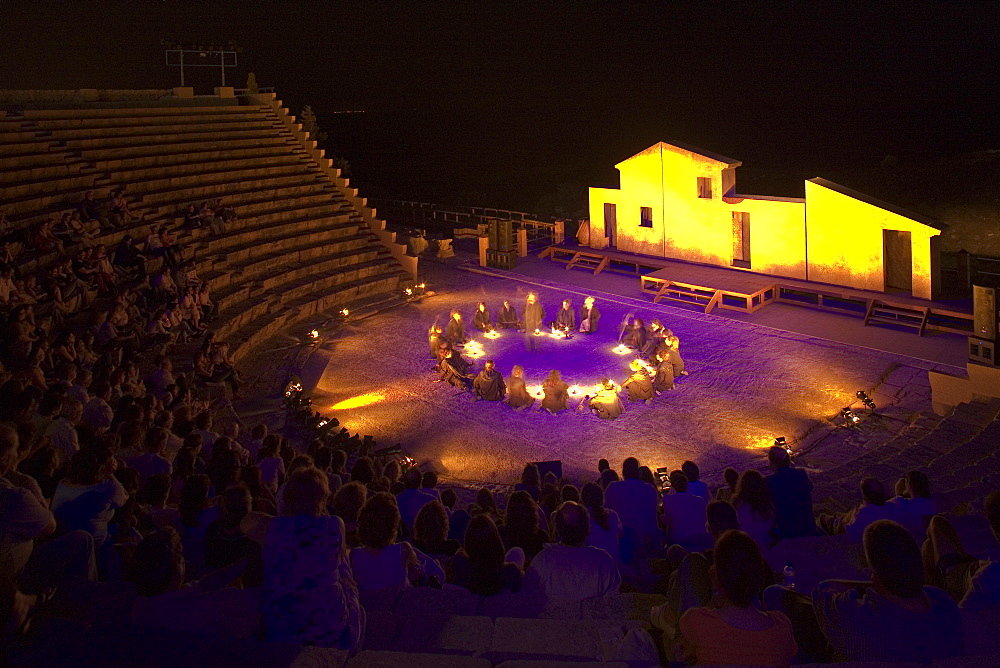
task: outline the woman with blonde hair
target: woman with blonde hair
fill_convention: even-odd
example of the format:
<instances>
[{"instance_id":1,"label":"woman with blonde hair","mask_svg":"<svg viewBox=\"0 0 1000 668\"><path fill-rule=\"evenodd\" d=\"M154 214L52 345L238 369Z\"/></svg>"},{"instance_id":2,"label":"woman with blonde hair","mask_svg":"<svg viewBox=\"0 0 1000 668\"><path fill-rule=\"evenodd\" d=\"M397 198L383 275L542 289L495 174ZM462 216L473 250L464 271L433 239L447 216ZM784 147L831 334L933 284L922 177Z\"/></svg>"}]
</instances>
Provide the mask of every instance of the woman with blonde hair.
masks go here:
<instances>
[{"instance_id":1,"label":"woman with blonde hair","mask_svg":"<svg viewBox=\"0 0 1000 668\"><path fill-rule=\"evenodd\" d=\"M541 403L541 407L553 414L557 413L568 408L568 385L562 380L558 370L553 369L542 385L542 389L544 396Z\"/></svg>"},{"instance_id":2,"label":"woman with blonde hair","mask_svg":"<svg viewBox=\"0 0 1000 668\"><path fill-rule=\"evenodd\" d=\"M534 399L527 390L524 378L524 372L523 367L519 365L514 365L511 375L506 381L508 392L507 403L516 410L522 410L530 406L534 403Z\"/></svg>"}]
</instances>

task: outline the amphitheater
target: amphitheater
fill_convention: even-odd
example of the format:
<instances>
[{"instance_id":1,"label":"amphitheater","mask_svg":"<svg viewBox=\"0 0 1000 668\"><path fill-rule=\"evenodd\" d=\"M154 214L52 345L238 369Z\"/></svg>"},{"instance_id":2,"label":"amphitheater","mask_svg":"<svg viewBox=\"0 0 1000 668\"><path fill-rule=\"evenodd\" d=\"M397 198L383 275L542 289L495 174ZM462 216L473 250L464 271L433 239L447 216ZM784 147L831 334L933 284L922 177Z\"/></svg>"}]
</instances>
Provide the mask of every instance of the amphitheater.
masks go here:
<instances>
[{"instance_id":1,"label":"amphitheater","mask_svg":"<svg viewBox=\"0 0 1000 668\"><path fill-rule=\"evenodd\" d=\"M476 295L516 293L524 275L467 273L452 264L417 260L273 94L239 94L226 87L207 97L182 88L168 91L3 91L0 103L0 209L10 226L3 231L19 277L42 276L79 250L73 245L46 252L32 247L32 230L76 206L89 191L100 203L122 188L132 217L128 226L103 230L90 242L112 249L127 235L140 240L162 225L170 226L219 310L210 326L216 339L229 342L231 361L259 379L250 389L261 396L237 401L222 383L192 381L193 395L222 407L246 427L262 420L304 450L303 428L294 428L281 401L294 359L320 409L364 392L363 382L385 382L401 368L412 377L429 379L424 335L430 320ZM654 662L624 653L621 642L630 629L646 629L657 642L660 662L681 665L670 635L651 623L650 609L668 601L654 573L629 573L619 594L572 603L554 602L527 591L480 596L454 586L361 593L366 615L364 643L355 651L262 641L251 619L239 635L206 614L203 631L136 625L130 617L136 588L121 577L59 590L37 625L44 640L13 656L19 665L212 665L521 667L571 665L646 665ZM889 489L907 470L920 469L929 477L938 511L949 516L971 555L996 552L996 543L982 513L983 496L1000 488L1000 400L973 400L940 414L932 410L927 371L954 368L947 363L853 350L847 343L817 359L812 337L770 339L773 345L799 345L804 358L842 361L843 383L810 410L834 414L856 388L877 386L884 420L860 429L838 429L810 415L795 423L763 421L746 442L724 443L735 431L712 433L715 444L733 449L709 451L677 445L669 463L697 457L712 489L722 485L721 470L729 464L763 469L767 435L786 429L823 442L803 454L798 463L812 474L816 510L846 511L858 503L858 483L862 477L878 477ZM525 461L562 458L570 483L596 479L596 458L609 451L613 468L631 453L653 466L657 442L640 451L567 449L547 458L542 446L512 444L503 460L489 432L517 434L503 414L481 419L473 436L422 444L428 421L454 410L453 397L424 400L415 393L396 392L393 403L334 412L346 433L324 432L355 459L403 441L409 454L438 471L464 504L473 501L476 479L496 491L502 505ZM804 592L826 578L868 579L861 546L841 535L799 538L778 542L765 557L774 571L794 561ZM1000 665L1000 615L994 610L962 613L967 655L933 661L939 667ZM223 232L182 226L188 205L220 199L239 213ZM84 306L58 324L79 334L95 333L112 301L92 286ZM197 339L171 348L175 375L191 374ZM143 376L153 370L156 345L141 339L137 358ZM447 465L463 456L446 450L465 441L480 459ZM382 376L365 377L363 369L377 358L390 362ZM303 343L309 330L324 325L318 350ZM553 299L579 286L545 283ZM150 258L145 269L150 277L163 271L161 258ZM51 337L57 325L36 313L36 323ZM419 300L407 297L406 290L425 283L429 288ZM601 444L615 438L615 432L601 425ZM692 351L693 367L709 360ZM312 355L311 367L296 356ZM692 407L692 430L700 418Z\"/></svg>"}]
</instances>

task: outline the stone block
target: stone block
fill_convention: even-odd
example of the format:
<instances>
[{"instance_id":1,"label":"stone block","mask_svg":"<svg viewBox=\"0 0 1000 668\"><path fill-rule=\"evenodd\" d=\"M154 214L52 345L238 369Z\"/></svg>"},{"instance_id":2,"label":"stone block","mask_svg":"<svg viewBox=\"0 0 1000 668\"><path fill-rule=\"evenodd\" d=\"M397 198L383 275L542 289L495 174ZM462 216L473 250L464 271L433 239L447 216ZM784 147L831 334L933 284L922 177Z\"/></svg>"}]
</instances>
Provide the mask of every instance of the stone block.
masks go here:
<instances>
[{"instance_id":1,"label":"stone block","mask_svg":"<svg viewBox=\"0 0 1000 668\"><path fill-rule=\"evenodd\" d=\"M490 662L484 659L467 656L408 652L364 650L350 661L350 668L490 668Z\"/></svg>"},{"instance_id":2,"label":"stone block","mask_svg":"<svg viewBox=\"0 0 1000 668\"><path fill-rule=\"evenodd\" d=\"M510 618L497 618L491 651L483 657L495 662L519 659L586 660L596 661L603 659L603 649L596 623L592 620L582 621Z\"/></svg>"},{"instance_id":3,"label":"stone block","mask_svg":"<svg viewBox=\"0 0 1000 668\"><path fill-rule=\"evenodd\" d=\"M479 655L489 651L492 643L494 630L493 622L489 617L435 614L425 614L414 617L399 616L406 620L393 647L396 651L424 651L473 655Z\"/></svg>"}]
</instances>

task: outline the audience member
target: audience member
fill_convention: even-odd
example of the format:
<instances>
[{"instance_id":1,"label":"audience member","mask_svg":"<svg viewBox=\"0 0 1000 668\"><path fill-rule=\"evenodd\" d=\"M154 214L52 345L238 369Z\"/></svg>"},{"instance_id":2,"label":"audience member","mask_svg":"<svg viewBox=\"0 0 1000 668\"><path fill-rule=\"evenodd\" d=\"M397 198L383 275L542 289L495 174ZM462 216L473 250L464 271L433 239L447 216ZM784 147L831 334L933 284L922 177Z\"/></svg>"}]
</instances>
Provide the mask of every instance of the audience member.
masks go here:
<instances>
[{"instance_id":1,"label":"audience member","mask_svg":"<svg viewBox=\"0 0 1000 668\"><path fill-rule=\"evenodd\" d=\"M587 508L590 518L590 525L587 545L603 549L609 553L618 564L621 560L619 540L624 536L624 527L617 513L604 507L604 490L594 482L588 482L583 487L581 494L582 504Z\"/></svg>"},{"instance_id":2,"label":"audience member","mask_svg":"<svg viewBox=\"0 0 1000 668\"><path fill-rule=\"evenodd\" d=\"M700 469L697 464L689 460L682 463L681 470L684 473L688 480L687 488L689 493L703 498L707 502L711 500L710 493L706 484L700 480Z\"/></svg>"},{"instance_id":3,"label":"audience member","mask_svg":"<svg viewBox=\"0 0 1000 668\"><path fill-rule=\"evenodd\" d=\"M415 467L410 467L403 476L403 483L406 488L395 497L403 523L408 532L412 531L414 521L420 509L426 504L436 500L434 496L420 489L422 481L422 475L419 469Z\"/></svg>"},{"instance_id":4,"label":"audience member","mask_svg":"<svg viewBox=\"0 0 1000 668\"><path fill-rule=\"evenodd\" d=\"M350 564L358 587L363 590L398 589L421 583L423 573L415 551L409 543L396 541L401 525L400 513L394 498L386 492L379 492L368 499L361 511L358 520L358 535L363 546L350 550Z\"/></svg>"},{"instance_id":5,"label":"audience member","mask_svg":"<svg viewBox=\"0 0 1000 668\"><path fill-rule=\"evenodd\" d=\"M572 501L562 504L557 511L555 521L558 543L550 543L534 558L525 575L523 589L530 591L539 591L549 599L578 600L617 593L621 585L621 576L613 558L605 550L587 545L590 520L587 509Z\"/></svg>"},{"instance_id":6,"label":"audience member","mask_svg":"<svg viewBox=\"0 0 1000 668\"><path fill-rule=\"evenodd\" d=\"M805 471L793 467L790 455L785 449L779 446L772 446L767 453L772 474L766 478L775 508L775 533L778 539L782 539L803 536L816 535L818 531L813 515L812 500L812 483Z\"/></svg>"},{"instance_id":7,"label":"audience member","mask_svg":"<svg viewBox=\"0 0 1000 668\"><path fill-rule=\"evenodd\" d=\"M497 527L491 516L487 514L481 514L473 517L466 530L464 544L451 562L451 576L450 581L470 591L474 594L489 596L505 591L518 592L521 586L524 555L520 549L515 547L506 552Z\"/></svg>"},{"instance_id":8,"label":"audience member","mask_svg":"<svg viewBox=\"0 0 1000 668\"><path fill-rule=\"evenodd\" d=\"M865 478L861 482L862 503L847 513L833 514L821 513L818 518L818 522L827 534L832 535L846 533L852 541L860 543L866 527L876 521L882 519L897 521L903 518L903 512L900 506L887 504L883 487L879 480L872 478Z\"/></svg>"},{"instance_id":9,"label":"audience member","mask_svg":"<svg viewBox=\"0 0 1000 668\"><path fill-rule=\"evenodd\" d=\"M689 550L706 549L712 542L706 531L705 522L707 502L704 497L694 495L688 491L688 480L683 472L676 470L670 473L670 491L663 496L662 512L660 518L666 530L668 543L679 545Z\"/></svg>"},{"instance_id":10,"label":"audience member","mask_svg":"<svg viewBox=\"0 0 1000 668\"><path fill-rule=\"evenodd\" d=\"M639 471L640 465L637 459L630 457L623 461L622 472L623 480L609 483L605 491L605 506L617 512L626 530L626 534L622 557L623 561L630 563L633 557L651 554L659 546L662 536L657 520L657 489L639 479Z\"/></svg>"},{"instance_id":11,"label":"audience member","mask_svg":"<svg viewBox=\"0 0 1000 668\"><path fill-rule=\"evenodd\" d=\"M740 529L751 536L762 550L770 548L774 541L772 533L775 521L775 510L770 490L763 476L757 470L749 470L742 473L739 477L732 503L736 510Z\"/></svg>"}]
</instances>

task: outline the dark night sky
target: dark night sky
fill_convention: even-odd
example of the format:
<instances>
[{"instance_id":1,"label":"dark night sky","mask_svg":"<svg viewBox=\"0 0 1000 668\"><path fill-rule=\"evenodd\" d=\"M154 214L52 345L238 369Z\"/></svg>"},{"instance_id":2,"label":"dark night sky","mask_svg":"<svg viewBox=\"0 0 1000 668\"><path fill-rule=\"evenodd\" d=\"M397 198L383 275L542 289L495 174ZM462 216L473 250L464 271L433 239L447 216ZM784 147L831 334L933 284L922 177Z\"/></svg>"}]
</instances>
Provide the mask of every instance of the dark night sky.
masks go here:
<instances>
[{"instance_id":1,"label":"dark night sky","mask_svg":"<svg viewBox=\"0 0 1000 668\"><path fill-rule=\"evenodd\" d=\"M747 167L784 169L809 177L843 164L877 164L884 155L923 156L1000 147L999 2L578 2L471 2L467 3L162 1L130 2L3 0L0 22L0 88L165 87L176 84L177 72L164 67L160 38L235 40L247 49L234 80L241 87L250 68L296 111L311 103L331 137L330 150L351 160L362 189L428 199L449 194L526 208L561 182L601 186L615 182L613 164L656 141L676 139L741 159ZM340 109L365 109L365 115L327 115ZM214 85L215 72L202 71L204 88Z\"/></svg>"}]
</instances>

